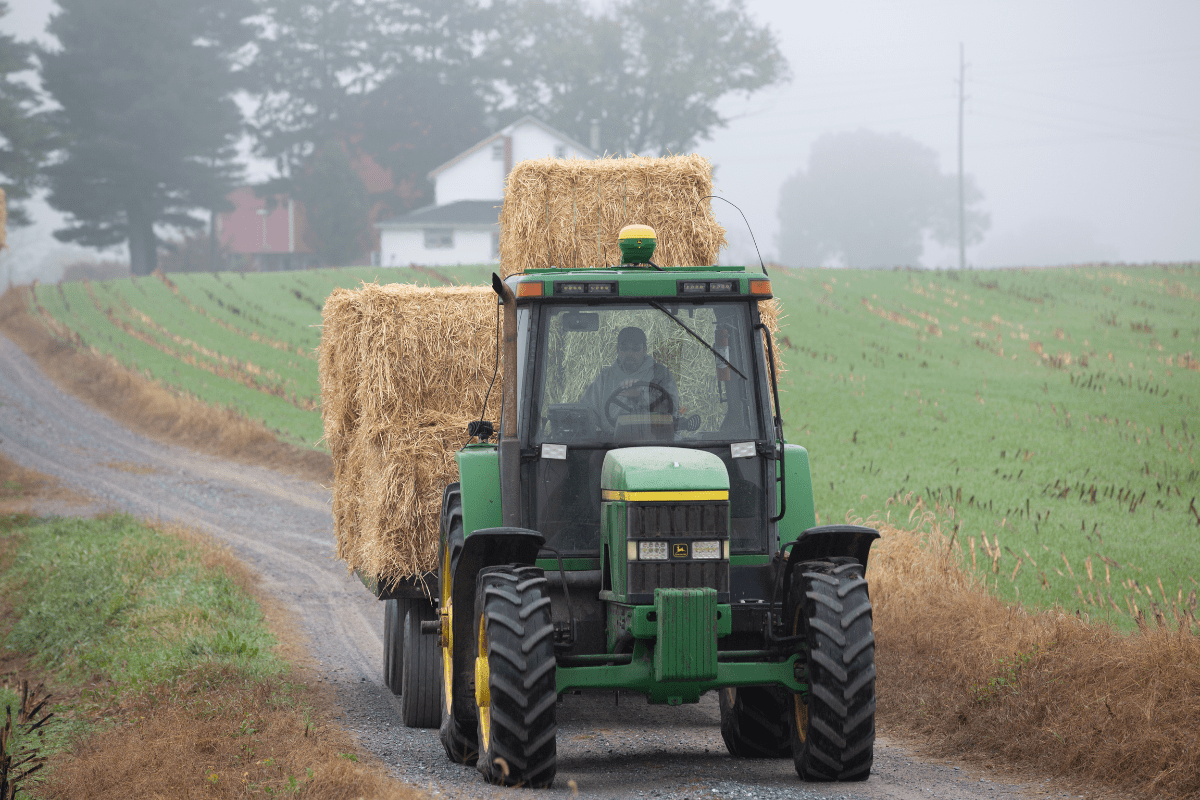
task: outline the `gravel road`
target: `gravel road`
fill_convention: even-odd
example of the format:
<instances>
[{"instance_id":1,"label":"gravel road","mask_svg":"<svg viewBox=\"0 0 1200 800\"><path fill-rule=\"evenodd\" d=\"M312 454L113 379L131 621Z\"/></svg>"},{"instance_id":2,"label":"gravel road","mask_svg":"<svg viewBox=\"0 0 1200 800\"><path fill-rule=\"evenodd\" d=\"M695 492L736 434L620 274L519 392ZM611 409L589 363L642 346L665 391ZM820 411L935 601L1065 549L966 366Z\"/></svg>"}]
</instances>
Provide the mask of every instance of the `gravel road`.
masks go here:
<instances>
[{"instance_id":1,"label":"gravel road","mask_svg":"<svg viewBox=\"0 0 1200 800\"><path fill-rule=\"evenodd\" d=\"M673 708L650 706L638 695L567 696L559 709L558 776L551 791L501 790L485 785L476 770L448 763L434 731L406 729L399 723L399 703L382 683L382 606L335 560L329 491L317 484L286 477L269 470L225 462L137 435L55 387L17 346L0 335L0 449L14 462L57 478L64 485L95 499L87 504L54 503L40 513L92 513L109 510L182 523L205 530L226 543L261 576L264 589L294 610L320 677L334 687L344 713L342 722L401 779L444 797L542 797L572 794L608 798L1005 798L1038 795L1066 796L1064 789L1047 782L1016 784L990 780L983 772L959 763L921 761L884 731L876 745L874 770L869 780L859 784L825 785L799 783L790 760L762 761L731 759L720 739L716 698L710 693L697 705Z\"/></svg>"}]
</instances>

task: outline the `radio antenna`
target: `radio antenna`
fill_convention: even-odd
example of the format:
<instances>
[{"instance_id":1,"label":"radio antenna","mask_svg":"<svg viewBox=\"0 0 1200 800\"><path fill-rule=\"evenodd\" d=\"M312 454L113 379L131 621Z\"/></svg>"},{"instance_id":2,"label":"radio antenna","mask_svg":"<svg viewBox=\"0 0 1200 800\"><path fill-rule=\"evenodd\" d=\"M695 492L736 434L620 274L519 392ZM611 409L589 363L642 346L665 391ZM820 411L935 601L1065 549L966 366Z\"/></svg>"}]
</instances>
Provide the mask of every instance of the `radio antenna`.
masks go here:
<instances>
[{"instance_id":1,"label":"radio antenna","mask_svg":"<svg viewBox=\"0 0 1200 800\"><path fill-rule=\"evenodd\" d=\"M727 203L735 208L743 218L751 237L760 261L760 266L764 275L768 275L767 271L759 250L752 230L744 214L740 208L725 198L715 195L709 195L700 199L701 201L705 199L720 199Z\"/></svg>"}]
</instances>

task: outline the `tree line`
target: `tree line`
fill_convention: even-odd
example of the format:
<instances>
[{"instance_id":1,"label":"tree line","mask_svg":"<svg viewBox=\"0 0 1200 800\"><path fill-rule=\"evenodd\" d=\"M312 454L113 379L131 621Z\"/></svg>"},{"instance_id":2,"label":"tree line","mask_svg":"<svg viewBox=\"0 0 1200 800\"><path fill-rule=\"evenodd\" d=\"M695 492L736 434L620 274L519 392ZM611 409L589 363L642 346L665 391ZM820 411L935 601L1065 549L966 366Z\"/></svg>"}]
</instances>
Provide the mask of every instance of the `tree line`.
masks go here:
<instances>
[{"instance_id":1,"label":"tree line","mask_svg":"<svg viewBox=\"0 0 1200 800\"><path fill-rule=\"evenodd\" d=\"M239 148L248 142L254 154L275 163L275 176L261 191L287 194L306 204L316 234L309 244L328 264L359 256L371 206L397 214L432 201L427 172L491 132L528 113L586 143L596 123L602 152L653 154L683 151L728 123L718 101L735 93L748 94L787 78L789 69L771 29L752 20L740 0L617 0L601 7L567 0L59 0L47 30L55 42L45 48L0 35L0 184L10 196L12 223L27 222L21 203L40 187L67 221L56 238L95 248L127 243L134 274L153 272L164 235L201 231L210 215L228 208L227 196L244 178ZM394 188L382 196L370 197L352 167L366 157L390 172Z\"/></svg>"}]
</instances>

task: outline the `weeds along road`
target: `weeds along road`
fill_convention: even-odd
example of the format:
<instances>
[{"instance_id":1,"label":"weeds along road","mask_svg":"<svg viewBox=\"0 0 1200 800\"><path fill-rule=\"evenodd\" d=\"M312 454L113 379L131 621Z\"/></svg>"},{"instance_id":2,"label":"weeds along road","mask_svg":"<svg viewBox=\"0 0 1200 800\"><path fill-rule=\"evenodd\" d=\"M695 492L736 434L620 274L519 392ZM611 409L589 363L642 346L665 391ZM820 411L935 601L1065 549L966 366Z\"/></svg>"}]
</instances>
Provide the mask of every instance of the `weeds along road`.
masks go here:
<instances>
[{"instance_id":1,"label":"weeds along road","mask_svg":"<svg viewBox=\"0 0 1200 800\"><path fill-rule=\"evenodd\" d=\"M876 745L875 767L869 780L861 784L821 785L799 783L790 760L757 761L730 758L720 737L717 704L711 693L696 705L678 708L648 706L638 695L623 695L618 705L611 694L566 697L559 710L559 773L551 791L501 790L485 785L474 769L448 763L434 731L405 729L399 722L399 703L382 683L382 606L335 560L329 490L317 484L293 479L268 470L225 462L139 436L55 387L20 349L0 335L0 450L20 465L53 476L68 487L95 498L91 505L49 507L43 512L72 514L120 511L146 518L181 522L206 531L226 543L261 575L264 588L294 611L321 680L334 686L343 711L342 722L400 778L442 796L516 798L573 795L572 782L581 796L609 798L999 798L1032 795L1031 786L988 781L962 765L915 760L897 743L882 736ZM1037 793L1063 794L1062 790L1039 782Z\"/></svg>"}]
</instances>

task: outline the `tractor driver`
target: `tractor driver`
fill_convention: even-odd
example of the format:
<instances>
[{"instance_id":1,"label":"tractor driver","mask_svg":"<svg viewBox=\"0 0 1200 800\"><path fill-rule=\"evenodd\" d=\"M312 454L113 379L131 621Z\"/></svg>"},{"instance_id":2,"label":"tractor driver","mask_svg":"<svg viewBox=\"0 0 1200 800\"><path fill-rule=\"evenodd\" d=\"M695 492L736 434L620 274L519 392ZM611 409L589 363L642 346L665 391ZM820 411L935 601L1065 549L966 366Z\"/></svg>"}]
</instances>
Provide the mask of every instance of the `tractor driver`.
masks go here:
<instances>
[{"instance_id":1,"label":"tractor driver","mask_svg":"<svg viewBox=\"0 0 1200 800\"><path fill-rule=\"evenodd\" d=\"M617 336L617 358L612 365L602 368L595 379L582 395L580 402L594 409L606 432L613 433L616 417L629 413L659 413L677 416L680 411L678 391L675 381L669 370L647 353L647 336L640 327L629 326L622 329Z\"/></svg>"}]
</instances>

